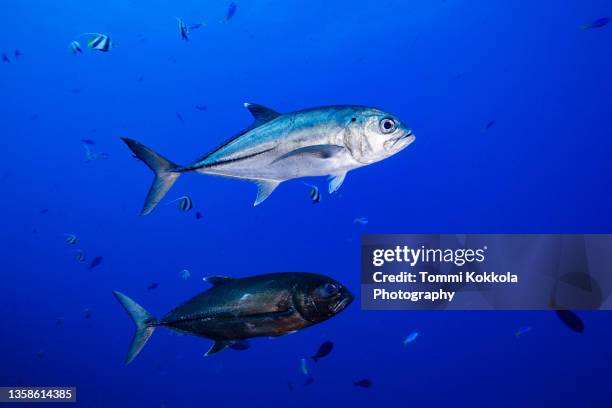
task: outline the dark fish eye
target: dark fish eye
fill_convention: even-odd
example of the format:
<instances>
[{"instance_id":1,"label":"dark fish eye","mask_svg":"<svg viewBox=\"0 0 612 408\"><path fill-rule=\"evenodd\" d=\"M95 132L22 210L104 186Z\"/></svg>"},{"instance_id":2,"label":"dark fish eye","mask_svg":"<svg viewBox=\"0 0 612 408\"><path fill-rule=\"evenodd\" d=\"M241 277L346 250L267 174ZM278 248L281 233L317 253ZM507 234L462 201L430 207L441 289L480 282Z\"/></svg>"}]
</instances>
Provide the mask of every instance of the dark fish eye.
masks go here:
<instances>
[{"instance_id":1,"label":"dark fish eye","mask_svg":"<svg viewBox=\"0 0 612 408\"><path fill-rule=\"evenodd\" d=\"M396 123L393 119L387 118L385 118L380 121L379 125L381 132L387 134L393 132L396 128L397 127Z\"/></svg>"}]
</instances>

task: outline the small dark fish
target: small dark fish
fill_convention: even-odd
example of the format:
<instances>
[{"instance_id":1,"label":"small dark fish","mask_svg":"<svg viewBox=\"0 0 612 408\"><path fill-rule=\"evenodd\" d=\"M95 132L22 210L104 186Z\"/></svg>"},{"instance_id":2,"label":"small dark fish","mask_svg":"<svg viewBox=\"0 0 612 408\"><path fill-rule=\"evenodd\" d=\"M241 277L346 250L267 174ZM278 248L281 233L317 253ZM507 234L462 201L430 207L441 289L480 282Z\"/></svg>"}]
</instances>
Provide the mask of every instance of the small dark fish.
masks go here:
<instances>
[{"instance_id":1,"label":"small dark fish","mask_svg":"<svg viewBox=\"0 0 612 408\"><path fill-rule=\"evenodd\" d=\"M318 187L314 186L311 186L310 193L310 197L313 203L315 204L320 202L321 200L321 195L319 190Z\"/></svg>"},{"instance_id":2,"label":"small dark fish","mask_svg":"<svg viewBox=\"0 0 612 408\"><path fill-rule=\"evenodd\" d=\"M363 379L353 382L354 386L364 388L370 388L373 384L373 382L369 379Z\"/></svg>"},{"instance_id":3,"label":"small dark fish","mask_svg":"<svg viewBox=\"0 0 612 408\"><path fill-rule=\"evenodd\" d=\"M322 343L315 355L311 357L314 362L316 362L320 359L329 355L332 350L334 346L333 342L329 341L324 341L326 342Z\"/></svg>"},{"instance_id":4,"label":"small dark fish","mask_svg":"<svg viewBox=\"0 0 612 408\"><path fill-rule=\"evenodd\" d=\"M288 382L288 387L289 391L293 391L294 389L293 384L290 382Z\"/></svg>"},{"instance_id":5,"label":"small dark fish","mask_svg":"<svg viewBox=\"0 0 612 408\"><path fill-rule=\"evenodd\" d=\"M192 199L188 196L182 196L177 199L170 202L169 204L178 201L178 208L183 211L185 212L190 211L194 207Z\"/></svg>"},{"instance_id":6,"label":"small dark fish","mask_svg":"<svg viewBox=\"0 0 612 408\"><path fill-rule=\"evenodd\" d=\"M157 288L159 285L158 283L154 282L150 284L147 288L148 290L152 290Z\"/></svg>"},{"instance_id":7,"label":"small dark fish","mask_svg":"<svg viewBox=\"0 0 612 408\"><path fill-rule=\"evenodd\" d=\"M39 360L43 360L45 356L45 355L44 351L41 350L37 352L37 356Z\"/></svg>"},{"instance_id":8,"label":"small dark fish","mask_svg":"<svg viewBox=\"0 0 612 408\"><path fill-rule=\"evenodd\" d=\"M7 63L10 64L11 62L7 55L3 53L2 56L2 61L3 63Z\"/></svg>"},{"instance_id":9,"label":"small dark fish","mask_svg":"<svg viewBox=\"0 0 612 408\"><path fill-rule=\"evenodd\" d=\"M143 82L144 78L144 75L140 75L137 80L139 82Z\"/></svg>"},{"instance_id":10,"label":"small dark fish","mask_svg":"<svg viewBox=\"0 0 612 408\"><path fill-rule=\"evenodd\" d=\"M249 349L251 346L250 342L246 341L248 340L244 340L242 341L238 341L230 344L229 347L230 348L237 351L243 351Z\"/></svg>"},{"instance_id":11,"label":"small dark fish","mask_svg":"<svg viewBox=\"0 0 612 408\"><path fill-rule=\"evenodd\" d=\"M16 49L14 52L15 59L16 58L18 58L22 56L22 52L21 54L20 50Z\"/></svg>"},{"instance_id":12,"label":"small dark fish","mask_svg":"<svg viewBox=\"0 0 612 408\"><path fill-rule=\"evenodd\" d=\"M492 120L488 122L485 127L485 130L487 130L491 128L495 125L496 121L494 120Z\"/></svg>"},{"instance_id":13,"label":"small dark fish","mask_svg":"<svg viewBox=\"0 0 612 408\"><path fill-rule=\"evenodd\" d=\"M580 333L584 333L584 324L580 317L572 311L568 310L556 310L555 312L561 321L570 329L575 332Z\"/></svg>"},{"instance_id":14,"label":"small dark fish","mask_svg":"<svg viewBox=\"0 0 612 408\"><path fill-rule=\"evenodd\" d=\"M582 30L601 28L609 24L611 18L605 17L601 18L599 18L589 23L582 25Z\"/></svg>"},{"instance_id":15,"label":"small dark fish","mask_svg":"<svg viewBox=\"0 0 612 408\"><path fill-rule=\"evenodd\" d=\"M42 209L38 212L41 214L46 214L50 211L46 208L44 209Z\"/></svg>"},{"instance_id":16,"label":"small dark fish","mask_svg":"<svg viewBox=\"0 0 612 408\"><path fill-rule=\"evenodd\" d=\"M237 7L236 3L232 2L231 2L229 6L225 17L223 21L227 23L230 19L232 19L236 12L237 8Z\"/></svg>"},{"instance_id":17,"label":"small dark fish","mask_svg":"<svg viewBox=\"0 0 612 408\"><path fill-rule=\"evenodd\" d=\"M308 386L313 384L315 380L314 377L309 377L305 380L304 385L304 386Z\"/></svg>"},{"instance_id":18,"label":"small dark fish","mask_svg":"<svg viewBox=\"0 0 612 408\"><path fill-rule=\"evenodd\" d=\"M179 112L175 112L176 117L179 121L184 122L184 120L182 116Z\"/></svg>"},{"instance_id":19,"label":"small dark fish","mask_svg":"<svg viewBox=\"0 0 612 408\"><path fill-rule=\"evenodd\" d=\"M198 219L198 220L202 218L202 215L198 210L195 215L196 219Z\"/></svg>"},{"instance_id":20,"label":"small dark fish","mask_svg":"<svg viewBox=\"0 0 612 408\"><path fill-rule=\"evenodd\" d=\"M72 88L70 92L74 94L78 94L81 93L81 89L77 88Z\"/></svg>"},{"instance_id":21,"label":"small dark fish","mask_svg":"<svg viewBox=\"0 0 612 408\"><path fill-rule=\"evenodd\" d=\"M195 108L200 111L204 111L208 110L208 107L204 105L196 105Z\"/></svg>"},{"instance_id":22,"label":"small dark fish","mask_svg":"<svg viewBox=\"0 0 612 408\"><path fill-rule=\"evenodd\" d=\"M102 263L103 259L103 257L102 256L98 256L94 258L93 258L88 269L90 270L98 266Z\"/></svg>"},{"instance_id":23,"label":"small dark fish","mask_svg":"<svg viewBox=\"0 0 612 408\"><path fill-rule=\"evenodd\" d=\"M196 23L191 25L187 28L192 29L198 29L204 26L206 24L202 23Z\"/></svg>"},{"instance_id":24,"label":"small dark fish","mask_svg":"<svg viewBox=\"0 0 612 408\"><path fill-rule=\"evenodd\" d=\"M34 114L30 116L30 120L36 120L40 117L39 116L38 114Z\"/></svg>"},{"instance_id":25,"label":"small dark fish","mask_svg":"<svg viewBox=\"0 0 612 408\"><path fill-rule=\"evenodd\" d=\"M90 319L92 316L92 311L89 309L85 309L84 314L85 319Z\"/></svg>"},{"instance_id":26,"label":"small dark fish","mask_svg":"<svg viewBox=\"0 0 612 408\"><path fill-rule=\"evenodd\" d=\"M63 326L64 322L64 318L60 317L56 319L56 325L61 326Z\"/></svg>"},{"instance_id":27,"label":"small dark fish","mask_svg":"<svg viewBox=\"0 0 612 408\"><path fill-rule=\"evenodd\" d=\"M95 145L95 141L91 139L81 139L81 143L82 142L89 145Z\"/></svg>"}]
</instances>

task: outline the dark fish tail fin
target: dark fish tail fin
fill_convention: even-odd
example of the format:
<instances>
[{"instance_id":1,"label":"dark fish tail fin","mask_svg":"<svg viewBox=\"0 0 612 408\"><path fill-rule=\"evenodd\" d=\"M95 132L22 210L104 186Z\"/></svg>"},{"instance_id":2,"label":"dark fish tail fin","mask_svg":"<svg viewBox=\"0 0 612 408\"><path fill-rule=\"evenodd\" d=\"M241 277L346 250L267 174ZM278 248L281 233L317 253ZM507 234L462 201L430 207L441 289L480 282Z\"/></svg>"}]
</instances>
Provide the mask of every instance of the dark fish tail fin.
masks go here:
<instances>
[{"instance_id":1,"label":"dark fish tail fin","mask_svg":"<svg viewBox=\"0 0 612 408\"><path fill-rule=\"evenodd\" d=\"M126 365L132 362L142 349L152 334L155 328L155 326L159 324L156 318L154 317L134 301L125 295L117 291L113 291L115 296L133 320L136 326L136 330L126 356Z\"/></svg>"},{"instance_id":2,"label":"dark fish tail fin","mask_svg":"<svg viewBox=\"0 0 612 408\"><path fill-rule=\"evenodd\" d=\"M145 146L139 142L128 138L121 138L123 140L138 159L142 160L155 174L154 180L150 188L145 200L141 215L147 215L154 209L177 180L181 173L176 170L179 166L160 155L151 149Z\"/></svg>"}]
</instances>

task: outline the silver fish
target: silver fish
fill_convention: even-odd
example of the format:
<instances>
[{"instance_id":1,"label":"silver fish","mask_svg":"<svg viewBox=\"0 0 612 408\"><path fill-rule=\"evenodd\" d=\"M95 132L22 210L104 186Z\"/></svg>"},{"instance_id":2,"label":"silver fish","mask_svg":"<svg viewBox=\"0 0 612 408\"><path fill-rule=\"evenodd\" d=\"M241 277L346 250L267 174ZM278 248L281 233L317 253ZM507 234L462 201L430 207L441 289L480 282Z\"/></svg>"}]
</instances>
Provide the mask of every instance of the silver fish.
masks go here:
<instances>
[{"instance_id":1,"label":"silver fish","mask_svg":"<svg viewBox=\"0 0 612 408\"><path fill-rule=\"evenodd\" d=\"M414 134L396 117L375 108L356 106L337 106L323 107L283 114L260 105L247 103L246 107L256 120L251 126L195 162L185 166L177 165L135 140L122 138L135 155L155 173L155 178L146 198L141 215L150 214L182 173L193 172L248 180L257 184L258 190L254 205L260 204L284 181L301 177L330 176L329 192L333 193L340 187L349 171L383 160L401 151L415 140Z\"/></svg>"}]
</instances>

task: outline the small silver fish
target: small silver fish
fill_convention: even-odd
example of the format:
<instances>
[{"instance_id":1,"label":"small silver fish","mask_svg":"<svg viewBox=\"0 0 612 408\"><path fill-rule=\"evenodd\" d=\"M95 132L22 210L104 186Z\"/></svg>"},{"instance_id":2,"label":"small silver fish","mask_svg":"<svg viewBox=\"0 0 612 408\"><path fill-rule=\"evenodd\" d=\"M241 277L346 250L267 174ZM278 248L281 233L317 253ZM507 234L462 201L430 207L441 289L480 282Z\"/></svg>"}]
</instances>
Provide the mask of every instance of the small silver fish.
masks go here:
<instances>
[{"instance_id":1,"label":"small silver fish","mask_svg":"<svg viewBox=\"0 0 612 408\"><path fill-rule=\"evenodd\" d=\"M353 221L354 224L364 225L368 224L368 219L365 217L357 217L359 218L355 218Z\"/></svg>"},{"instance_id":2,"label":"small silver fish","mask_svg":"<svg viewBox=\"0 0 612 408\"><path fill-rule=\"evenodd\" d=\"M307 362L305 358L302 358L301 361L301 371L304 375L308 375L308 371Z\"/></svg>"},{"instance_id":3,"label":"small silver fish","mask_svg":"<svg viewBox=\"0 0 612 408\"><path fill-rule=\"evenodd\" d=\"M405 346L408 344L412 342L418 337L419 333L417 332L412 332L404 339L403 344Z\"/></svg>"},{"instance_id":4,"label":"small silver fish","mask_svg":"<svg viewBox=\"0 0 612 408\"><path fill-rule=\"evenodd\" d=\"M302 177L331 176L328 189L331 194L339 189L349 171L383 160L401 151L416 140L414 134L396 117L378 109L358 106L336 106L317 108L282 114L261 105L246 103L246 107L255 119L254 124L197 161L185 166L177 165L135 140L122 138L133 153L155 172L154 182L145 200L141 215L149 214L159 203L181 174L189 172L249 180L257 185L257 196L254 205L258 205L268 198L283 181Z\"/></svg>"},{"instance_id":5,"label":"small silver fish","mask_svg":"<svg viewBox=\"0 0 612 408\"><path fill-rule=\"evenodd\" d=\"M65 236L64 240L67 244L71 245L75 245L77 243L78 239L76 235L72 234L64 234Z\"/></svg>"}]
</instances>

